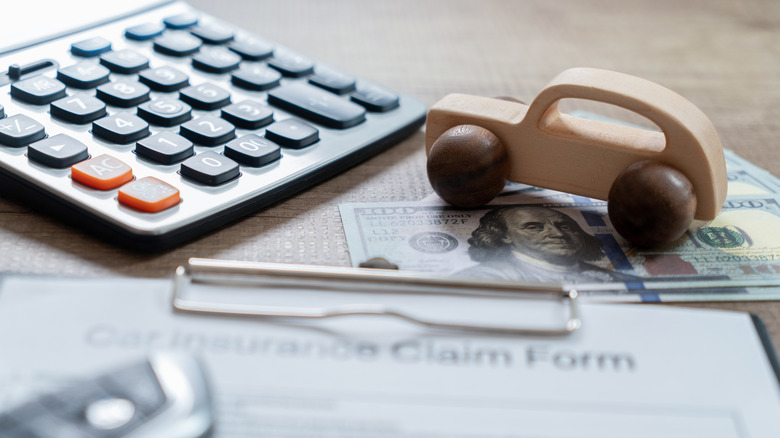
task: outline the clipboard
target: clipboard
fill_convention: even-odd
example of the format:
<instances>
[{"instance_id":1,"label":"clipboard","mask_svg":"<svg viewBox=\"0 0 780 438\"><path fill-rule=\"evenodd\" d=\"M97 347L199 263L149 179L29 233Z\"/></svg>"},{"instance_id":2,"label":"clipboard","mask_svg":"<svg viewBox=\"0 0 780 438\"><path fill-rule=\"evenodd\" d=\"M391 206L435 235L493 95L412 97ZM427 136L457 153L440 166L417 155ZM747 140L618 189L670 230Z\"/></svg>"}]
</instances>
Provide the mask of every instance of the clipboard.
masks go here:
<instances>
[{"instance_id":1,"label":"clipboard","mask_svg":"<svg viewBox=\"0 0 780 438\"><path fill-rule=\"evenodd\" d=\"M355 268L230 261L212 259L190 258L187 265L177 268L173 281L171 305L178 312L227 316L294 319L325 319L361 315L393 317L431 329L491 334L516 335L561 336L577 331L582 324L578 308L578 290L560 284L462 280L439 277L420 273L408 274L389 269ZM255 305L240 303L229 304L222 302L193 299L188 292L196 284L218 287L228 285L255 288L278 288L282 290L293 288L304 288L321 291L356 292L363 294L378 293L430 295L447 298L496 298L504 300L542 300L559 302L568 312L551 328L473 323L440 321L418 316L388 303L370 303L348 302L324 306Z\"/></svg>"},{"instance_id":2,"label":"clipboard","mask_svg":"<svg viewBox=\"0 0 780 438\"><path fill-rule=\"evenodd\" d=\"M212 378L218 417L214 437L255 436L371 436L422 437L445 436L496 438L535 436L670 437L707 436L711 438L775 437L780 427L780 387L775 362L753 318L742 313L628 304L590 303L574 298L580 328L554 337L532 331L522 335L458 328L442 329L366 314L322 318L213 314L210 302L242 303L258 289L236 274L225 275L219 266L188 268L178 304L205 303L206 312L173 310L172 285L169 279L5 277L0 289L0 386L0 409L14 397L24 398L73 377L87 376L155 351L189 352L201 357ZM493 306L501 297L432 293L424 305L440 311L436 298L457 303L458 311L471 312L482 301L496 314L515 312ZM535 310L537 304L565 316L547 322L560 328L569 315L569 304L558 290L542 299L510 299ZM388 298L382 290L361 291L359 287L345 295L359 304L373 295ZM274 286L263 300L275 306L286 297ZM283 290L299 292L297 280L287 278ZM393 294L402 303L416 297L417 293ZM322 272L314 272L309 281L319 283Z\"/></svg>"}]
</instances>

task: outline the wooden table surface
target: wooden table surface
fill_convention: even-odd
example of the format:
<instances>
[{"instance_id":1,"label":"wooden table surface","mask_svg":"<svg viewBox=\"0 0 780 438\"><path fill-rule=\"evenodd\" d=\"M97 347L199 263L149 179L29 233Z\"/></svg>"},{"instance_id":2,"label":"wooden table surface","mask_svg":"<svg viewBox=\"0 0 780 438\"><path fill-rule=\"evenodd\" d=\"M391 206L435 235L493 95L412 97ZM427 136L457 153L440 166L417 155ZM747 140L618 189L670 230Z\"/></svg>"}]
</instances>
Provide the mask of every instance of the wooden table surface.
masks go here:
<instances>
[{"instance_id":1,"label":"wooden table surface","mask_svg":"<svg viewBox=\"0 0 780 438\"><path fill-rule=\"evenodd\" d=\"M726 147L780 176L780 2L716 0L589 1L413 0L373 1L351 0L320 1L192 0L191 5L356 75L418 98L430 105L450 91L489 96L508 95L529 102L549 80L564 69L576 66L605 68L643 77L677 91L702 109L712 119ZM337 207L338 203L417 200L431 193L425 174L422 130L382 154L318 186L184 246L158 254L137 254L96 240L85 231L73 229L17 203L0 198L0 272L89 276L119 275L168 278L176 267L192 257L349 266L349 255ZM690 303L694 306L742 310L759 314L770 329L776 348L780 345L780 303L772 302ZM600 108L607 115L616 115L613 108Z\"/></svg>"}]
</instances>

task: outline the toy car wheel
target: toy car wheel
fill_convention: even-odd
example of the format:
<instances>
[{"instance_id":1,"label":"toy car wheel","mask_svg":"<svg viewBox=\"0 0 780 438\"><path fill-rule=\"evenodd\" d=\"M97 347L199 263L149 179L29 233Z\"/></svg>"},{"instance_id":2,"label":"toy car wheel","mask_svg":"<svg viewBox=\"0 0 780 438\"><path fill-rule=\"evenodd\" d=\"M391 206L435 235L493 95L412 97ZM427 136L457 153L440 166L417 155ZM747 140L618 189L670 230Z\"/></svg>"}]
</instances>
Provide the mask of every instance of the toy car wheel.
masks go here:
<instances>
[{"instance_id":1,"label":"toy car wheel","mask_svg":"<svg viewBox=\"0 0 780 438\"><path fill-rule=\"evenodd\" d=\"M443 199L454 206L462 208L471 208L483 205L491 200L500 193L505 185L509 170L509 163L505 147L491 131L475 125L458 125L444 132L433 144L428 154L427 169L429 180L435 192Z\"/></svg>"},{"instance_id":2,"label":"toy car wheel","mask_svg":"<svg viewBox=\"0 0 780 438\"><path fill-rule=\"evenodd\" d=\"M641 161L631 165L620 174L612 185L608 197L608 213L614 229L629 242L638 246L651 247L668 244L679 238L690 226L693 220L697 204L696 194L690 181L682 172L668 165L655 161Z\"/></svg>"}]
</instances>

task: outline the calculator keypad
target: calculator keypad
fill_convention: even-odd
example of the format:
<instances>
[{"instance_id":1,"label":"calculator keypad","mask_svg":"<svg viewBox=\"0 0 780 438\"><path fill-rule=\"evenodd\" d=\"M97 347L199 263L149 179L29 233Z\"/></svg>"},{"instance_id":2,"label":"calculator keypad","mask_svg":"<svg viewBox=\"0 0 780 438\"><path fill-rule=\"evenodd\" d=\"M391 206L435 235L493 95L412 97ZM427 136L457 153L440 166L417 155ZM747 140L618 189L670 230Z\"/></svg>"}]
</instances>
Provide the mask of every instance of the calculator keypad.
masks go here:
<instances>
[{"instance_id":1,"label":"calculator keypad","mask_svg":"<svg viewBox=\"0 0 780 438\"><path fill-rule=\"evenodd\" d=\"M194 108L205 110L211 110L218 109L230 103L230 93L218 86L208 83L204 83L196 86L191 86L180 90L180 99L189 104Z\"/></svg>"},{"instance_id":2,"label":"calculator keypad","mask_svg":"<svg viewBox=\"0 0 780 438\"><path fill-rule=\"evenodd\" d=\"M156 235L194 226L238 205L239 199L252 199L262 206L288 195L278 193L312 184L309 172L350 164L367 155L361 148L375 149L407 134L424 120L425 106L405 97L407 104L391 92L384 94L358 79L280 46L178 4L163 8L177 13L147 13L91 31L35 48L36 55L12 63L24 65L39 59L54 59L56 68L12 82L9 101L0 96L7 118L0 104L0 169L27 167L30 183L44 188L113 223L126 224L127 234ZM69 169L71 178L63 180L61 169Z\"/></svg>"}]
</instances>

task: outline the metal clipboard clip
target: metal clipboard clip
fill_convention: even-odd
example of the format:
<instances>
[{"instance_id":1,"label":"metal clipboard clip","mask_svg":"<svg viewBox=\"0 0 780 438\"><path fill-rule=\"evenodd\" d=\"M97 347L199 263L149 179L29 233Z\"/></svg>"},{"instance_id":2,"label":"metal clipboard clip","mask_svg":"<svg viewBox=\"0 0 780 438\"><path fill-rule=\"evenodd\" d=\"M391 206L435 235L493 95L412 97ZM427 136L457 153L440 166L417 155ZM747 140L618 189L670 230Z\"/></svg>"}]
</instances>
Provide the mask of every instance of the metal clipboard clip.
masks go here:
<instances>
[{"instance_id":1,"label":"metal clipboard clip","mask_svg":"<svg viewBox=\"0 0 780 438\"><path fill-rule=\"evenodd\" d=\"M517 283L440 278L422 273L410 274L393 270L229 261L191 258L186 266L180 266L175 273L171 302L174 311L199 314L244 317L320 320L352 315L369 315L393 317L428 328L490 334L556 336L566 335L579 329L582 324L578 307L577 290L550 283ZM215 299L191 298L193 288L204 286L218 289L234 287L275 290L270 296L275 297L296 290L345 293L355 292L362 298L376 294L383 296L404 296L414 299L424 296L451 299L475 298L487 300L545 300L560 303L560 321L541 327L485 324L481 322L438 321L434 318L421 317L414 312L386 303L370 303L352 302L322 305L295 305L230 303Z\"/></svg>"}]
</instances>

